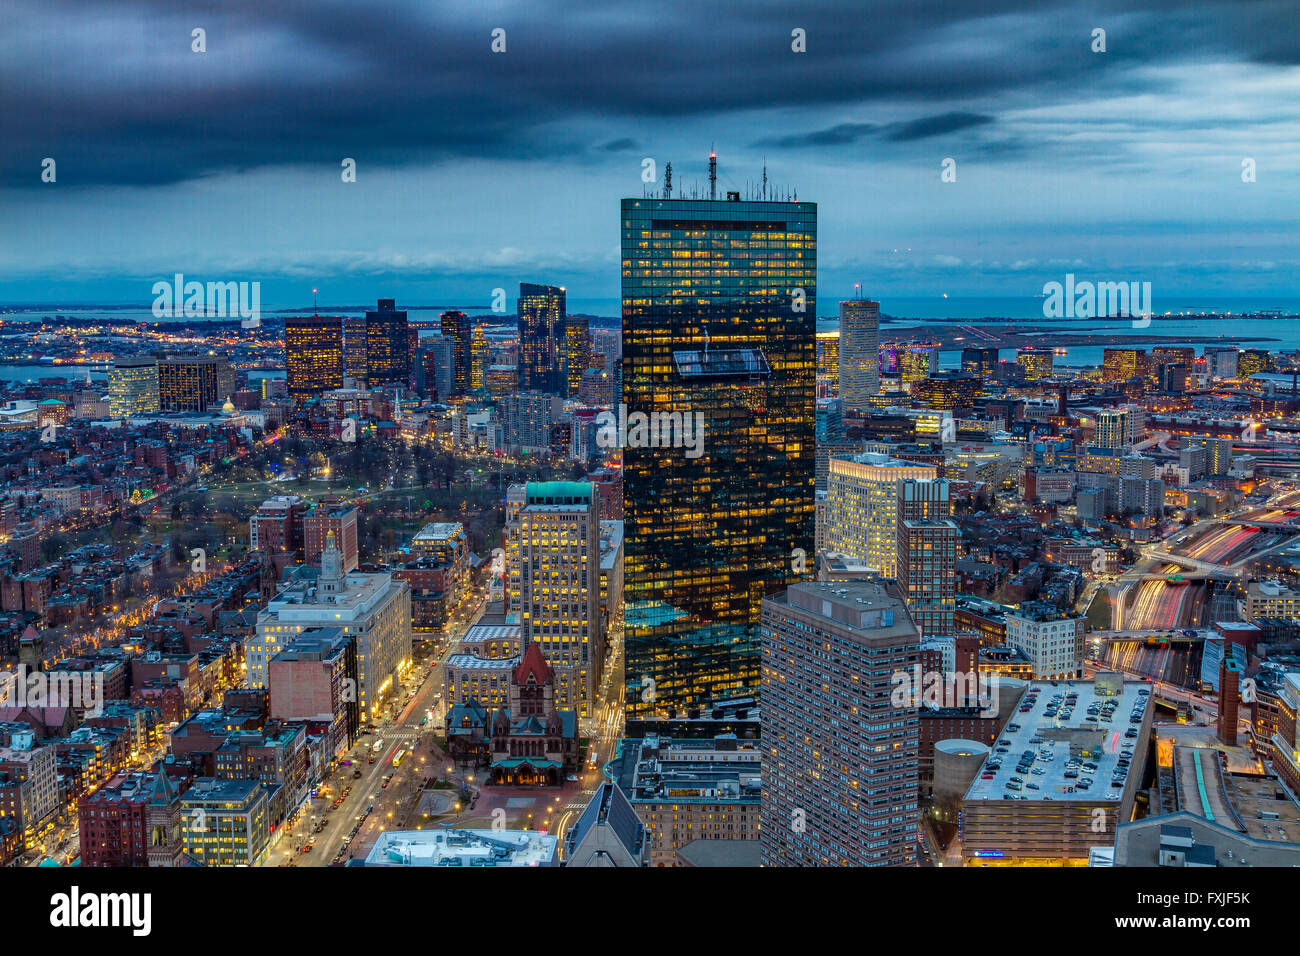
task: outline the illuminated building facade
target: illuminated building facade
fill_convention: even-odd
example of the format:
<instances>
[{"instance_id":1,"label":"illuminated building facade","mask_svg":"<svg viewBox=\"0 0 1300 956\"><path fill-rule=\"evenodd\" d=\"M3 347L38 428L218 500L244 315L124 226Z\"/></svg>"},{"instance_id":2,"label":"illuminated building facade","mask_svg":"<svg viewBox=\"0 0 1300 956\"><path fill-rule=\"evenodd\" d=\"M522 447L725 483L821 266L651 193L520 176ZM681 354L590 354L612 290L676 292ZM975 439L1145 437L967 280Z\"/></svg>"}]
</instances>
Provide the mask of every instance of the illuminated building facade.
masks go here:
<instances>
[{"instance_id":1,"label":"illuminated building facade","mask_svg":"<svg viewBox=\"0 0 1300 956\"><path fill-rule=\"evenodd\" d=\"M967 347L962 349L961 358L961 367L962 371L985 378L991 377L997 371L999 350L995 347Z\"/></svg>"},{"instance_id":2,"label":"illuminated building facade","mask_svg":"<svg viewBox=\"0 0 1300 956\"><path fill-rule=\"evenodd\" d=\"M839 365L839 350L841 338L841 330L822 331L816 332L817 362L817 372L819 379L825 380L829 394L838 394L840 386ZM878 366L878 353L875 359Z\"/></svg>"},{"instance_id":3,"label":"illuminated building facade","mask_svg":"<svg viewBox=\"0 0 1300 956\"><path fill-rule=\"evenodd\" d=\"M911 394L916 401L929 409L942 410L971 410L982 387L982 379L964 372L952 371L938 372L923 380L913 383Z\"/></svg>"},{"instance_id":4,"label":"illuminated building facade","mask_svg":"<svg viewBox=\"0 0 1300 956\"><path fill-rule=\"evenodd\" d=\"M538 391L556 395L564 395L569 385L565 369L566 327L567 309L565 288L521 282L517 304L519 349L518 365L519 375L519 387L521 391Z\"/></svg>"},{"instance_id":5,"label":"illuminated building facade","mask_svg":"<svg viewBox=\"0 0 1300 956\"><path fill-rule=\"evenodd\" d=\"M344 376L359 382L365 381L367 373L367 346L366 319L365 315L349 315L343 317Z\"/></svg>"},{"instance_id":6,"label":"illuminated building facade","mask_svg":"<svg viewBox=\"0 0 1300 956\"><path fill-rule=\"evenodd\" d=\"M491 363L491 349L482 325L474 325L471 336L470 391L478 394L486 389L486 369Z\"/></svg>"},{"instance_id":7,"label":"illuminated building facade","mask_svg":"<svg viewBox=\"0 0 1300 956\"><path fill-rule=\"evenodd\" d=\"M960 532L955 522L946 518L900 520L898 528L897 577L902 594L917 626L923 635L952 635L955 630L956 570L957 548Z\"/></svg>"},{"instance_id":8,"label":"illuminated building facade","mask_svg":"<svg viewBox=\"0 0 1300 956\"><path fill-rule=\"evenodd\" d=\"M108 373L110 415L116 419L123 419L139 415L155 414L160 410L158 365L157 360L130 358L117 361Z\"/></svg>"},{"instance_id":9,"label":"illuminated building facade","mask_svg":"<svg viewBox=\"0 0 1300 956\"><path fill-rule=\"evenodd\" d=\"M160 411L203 412L213 407L220 407L234 391L234 374L227 360L218 356L168 356L158 362L159 405Z\"/></svg>"},{"instance_id":10,"label":"illuminated building facade","mask_svg":"<svg viewBox=\"0 0 1300 956\"><path fill-rule=\"evenodd\" d=\"M519 611L524 643L538 646L555 675L555 693L557 704L575 709L581 717L591 715L601 674L604 646L599 612L600 592L600 548L599 500L592 482L531 482L524 486L516 485L508 490L507 561Z\"/></svg>"},{"instance_id":11,"label":"illuminated building facade","mask_svg":"<svg viewBox=\"0 0 1300 956\"><path fill-rule=\"evenodd\" d=\"M1125 408L1101 409L1097 414L1092 444L1099 447L1114 449L1126 447L1134 442L1134 416L1132 410Z\"/></svg>"},{"instance_id":12,"label":"illuminated building facade","mask_svg":"<svg viewBox=\"0 0 1300 956\"><path fill-rule=\"evenodd\" d=\"M391 687L398 671L409 663L411 656L411 596L409 584L389 573L344 572L342 555L330 534L322 556L318 575L312 567L293 577L258 615L255 634L247 640L246 661L249 686L255 689L268 688L270 660L307 630L324 627L337 628L356 639L356 697L362 720L371 720L379 711L379 701Z\"/></svg>"},{"instance_id":13,"label":"illuminated building facade","mask_svg":"<svg viewBox=\"0 0 1300 956\"><path fill-rule=\"evenodd\" d=\"M624 447L625 621L628 734L637 736L671 713L688 720L713 701L755 694L759 678L760 600L812 572L814 539L814 441L816 273L816 204L741 200L734 193L726 200L623 199L622 204L623 397L630 413L703 415L703 436L695 451L681 447ZM801 553L807 556L806 571L791 559Z\"/></svg>"},{"instance_id":14,"label":"illuminated building facade","mask_svg":"<svg viewBox=\"0 0 1300 956\"><path fill-rule=\"evenodd\" d=\"M1145 349L1116 347L1103 349L1102 380L1108 382L1123 382L1146 374L1147 360Z\"/></svg>"},{"instance_id":15,"label":"illuminated building facade","mask_svg":"<svg viewBox=\"0 0 1300 956\"><path fill-rule=\"evenodd\" d=\"M942 508L931 515L915 497L907 501L916 508L904 512L905 517L947 517L947 482L935 483L939 471L935 466L891 458L887 455L870 452L851 457L831 457L827 492L828 522L826 532L826 550L858 559L875 572L887 577L896 576L900 493L920 494L917 489L923 488L937 496L942 493ZM931 483L900 492L900 483L908 480Z\"/></svg>"},{"instance_id":16,"label":"illuminated building facade","mask_svg":"<svg viewBox=\"0 0 1300 956\"><path fill-rule=\"evenodd\" d=\"M844 402L845 410L862 411L869 407L868 399L878 392L880 367L879 344L879 303L871 300L855 299L840 302L839 380L839 396Z\"/></svg>"},{"instance_id":17,"label":"illuminated building facade","mask_svg":"<svg viewBox=\"0 0 1300 956\"><path fill-rule=\"evenodd\" d=\"M907 384L915 383L928 378L937 370L938 346L930 344L911 344L897 348L897 369L901 382Z\"/></svg>"},{"instance_id":18,"label":"illuminated building facade","mask_svg":"<svg viewBox=\"0 0 1300 956\"><path fill-rule=\"evenodd\" d=\"M285 316L285 348L288 394L291 399L311 398L343 386L344 362L343 322L340 316Z\"/></svg>"},{"instance_id":19,"label":"illuminated building facade","mask_svg":"<svg viewBox=\"0 0 1300 956\"><path fill-rule=\"evenodd\" d=\"M565 354L567 382L565 396L571 398L577 397L580 392L583 374L591 367L591 349L589 319L585 316L570 316L565 318Z\"/></svg>"},{"instance_id":20,"label":"illuminated building facade","mask_svg":"<svg viewBox=\"0 0 1300 956\"><path fill-rule=\"evenodd\" d=\"M217 867L251 866L263 861L269 845L271 828L268 789L257 779L222 779L202 777L196 779L180 800L181 835L184 854L200 866Z\"/></svg>"},{"instance_id":21,"label":"illuminated building facade","mask_svg":"<svg viewBox=\"0 0 1300 956\"><path fill-rule=\"evenodd\" d=\"M1017 350L1017 362L1023 371L1026 381L1032 381L1050 377L1053 373L1053 350L1044 348L1023 347Z\"/></svg>"},{"instance_id":22,"label":"illuminated building facade","mask_svg":"<svg viewBox=\"0 0 1300 956\"><path fill-rule=\"evenodd\" d=\"M366 324L367 384L371 389L388 385L408 385L410 376L410 352L407 314L405 310L396 310L394 299L378 299L377 310L366 312Z\"/></svg>"},{"instance_id":23,"label":"illuminated building facade","mask_svg":"<svg viewBox=\"0 0 1300 956\"><path fill-rule=\"evenodd\" d=\"M453 310L441 313L441 334L452 341L452 366L453 370L451 395L464 395L469 393L472 379L472 340L473 328L467 313ZM450 396L440 395L443 400Z\"/></svg>"}]
</instances>

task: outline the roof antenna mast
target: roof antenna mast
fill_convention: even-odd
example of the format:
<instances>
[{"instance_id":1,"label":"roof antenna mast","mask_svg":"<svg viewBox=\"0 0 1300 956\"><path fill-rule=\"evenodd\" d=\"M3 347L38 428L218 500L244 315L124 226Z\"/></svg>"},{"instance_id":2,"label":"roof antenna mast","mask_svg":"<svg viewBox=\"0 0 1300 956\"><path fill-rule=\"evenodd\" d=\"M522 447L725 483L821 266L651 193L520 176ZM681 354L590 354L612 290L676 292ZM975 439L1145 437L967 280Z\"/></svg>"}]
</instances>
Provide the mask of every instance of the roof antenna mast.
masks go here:
<instances>
[{"instance_id":1,"label":"roof antenna mast","mask_svg":"<svg viewBox=\"0 0 1300 956\"><path fill-rule=\"evenodd\" d=\"M716 188L717 172L716 153L711 146L709 161L709 174L710 200L716 200Z\"/></svg>"},{"instance_id":2,"label":"roof antenna mast","mask_svg":"<svg viewBox=\"0 0 1300 956\"><path fill-rule=\"evenodd\" d=\"M672 169L671 162L668 162L665 167L664 186L664 199L672 199Z\"/></svg>"},{"instance_id":3,"label":"roof antenna mast","mask_svg":"<svg viewBox=\"0 0 1300 956\"><path fill-rule=\"evenodd\" d=\"M767 179L766 160L764 156L763 163L762 186L762 199L767 200Z\"/></svg>"}]
</instances>

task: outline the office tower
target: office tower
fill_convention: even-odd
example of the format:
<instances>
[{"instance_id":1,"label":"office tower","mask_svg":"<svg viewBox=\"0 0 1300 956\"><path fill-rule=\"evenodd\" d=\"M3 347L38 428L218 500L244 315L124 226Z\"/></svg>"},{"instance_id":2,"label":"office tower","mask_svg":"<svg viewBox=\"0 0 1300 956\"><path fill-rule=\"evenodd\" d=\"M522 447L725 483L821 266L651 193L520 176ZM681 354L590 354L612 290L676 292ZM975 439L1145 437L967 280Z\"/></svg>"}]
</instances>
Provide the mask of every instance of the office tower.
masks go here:
<instances>
[{"instance_id":1,"label":"office tower","mask_svg":"<svg viewBox=\"0 0 1300 956\"><path fill-rule=\"evenodd\" d=\"M1103 359L1102 380L1106 382L1123 382L1145 375L1147 368L1147 357L1145 349L1125 347L1107 348L1103 349Z\"/></svg>"},{"instance_id":2,"label":"office tower","mask_svg":"<svg viewBox=\"0 0 1300 956\"><path fill-rule=\"evenodd\" d=\"M303 632L317 627L336 628L356 639L356 697L362 721L372 720L379 714L381 697L392 687L398 671L409 664L411 653L411 595L409 585L390 573L344 572L342 556L331 534L322 553L320 575L292 577L257 616L256 632L248 639L246 662L249 687L264 690L268 685L270 661Z\"/></svg>"},{"instance_id":3,"label":"office tower","mask_svg":"<svg viewBox=\"0 0 1300 956\"><path fill-rule=\"evenodd\" d=\"M366 379L368 387L375 388L387 385L408 385L410 376L410 361L407 312L395 310L395 301L391 299L378 299L377 311L366 311L366 341L367 363Z\"/></svg>"},{"instance_id":4,"label":"office tower","mask_svg":"<svg viewBox=\"0 0 1300 956\"><path fill-rule=\"evenodd\" d=\"M1153 346L1151 354L1152 363L1157 365L1164 364L1180 364L1188 367L1192 366L1195 360L1195 349L1190 346L1175 346L1163 345L1161 346Z\"/></svg>"},{"instance_id":5,"label":"office tower","mask_svg":"<svg viewBox=\"0 0 1300 956\"><path fill-rule=\"evenodd\" d=\"M475 394L483 392L486 387L486 369L491 363L491 349L482 324L475 324L471 336L470 383L470 391Z\"/></svg>"},{"instance_id":6,"label":"office tower","mask_svg":"<svg viewBox=\"0 0 1300 956\"><path fill-rule=\"evenodd\" d=\"M1238 376L1239 350L1235 347L1222 347L1206 346L1202 352L1206 362L1206 371L1212 378L1234 378Z\"/></svg>"},{"instance_id":7,"label":"office tower","mask_svg":"<svg viewBox=\"0 0 1300 956\"><path fill-rule=\"evenodd\" d=\"M998 366L998 347L967 347L962 349L961 358L961 367L962 371L985 378L991 377L996 371Z\"/></svg>"},{"instance_id":8,"label":"office tower","mask_svg":"<svg viewBox=\"0 0 1300 956\"><path fill-rule=\"evenodd\" d=\"M343 316L344 376L360 384L365 381L367 374L367 315L354 315Z\"/></svg>"},{"instance_id":9,"label":"office tower","mask_svg":"<svg viewBox=\"0 0 1300 956\"><path fill-rule=\"evenodd\" d=\"M815 435L817 443L841 441L843 436L843 411L842 400L838 398L823 398L816 401L816 424Z\"/></svg>"},{"instance_id":10,"label":"office tower","mask_svg":"<svg viewBox=\"0 0 1300 956\"><path fill-rule=\"evenodd\" d=\"M1096 417L1092 445L1104 448L1124 448L1134 442L1134 424L1132 410L1125 408L1100 409Z\"/></svg>"},{"instance_id":11,"label":"office tower","mask_svg":"<svg viewBox=\"0 0 1300 956\"><path fill-rule=\"evenodd\" d=\"M455 372L454 340L443 334L423 337L416 355L416 388L425 396L436 396L441 401L445 402L454 394Z\"/></svg>"},{"instance_id":12,"label":"office tower","mask_svg":"<svg viewBox=\"0 0 1300 956\"><path fill-rule=\"evenodd\" d=\"M588 369L581 377L578 399L581 404L590 407L609 407L616 403L613 382L613 377L609 371L602 367Z\"/></svg>"},{"instance_id":13,"label":"office tower","mask_svg":"<svg viewBox=\"0 0 1300 956\"><path fill-rule=\"evenodd\" d=\"M585 316L576 316L568 315L565 321L566 334L565 339L566 371L567 377L565 397L574 398L578 396L583 374L590 368L591 358L591 347L589 325L589 319Z\"/></svg>"},{"instance_id":14,"label":"office tower","mask_svg":"<svg viewBox=\"0 0 1300 956\"><path fill-rule=\"evenodd\" d=\"M1028 381L1033 381L1045 378L1051 377L1053 373L1053 350L1046 348L1022 347L1017 350L1017 363L1024 372L1024 378Z\"/></svg>"},{"instance_id":15,"label":"office tower","mask_svg":"<svg viewBox=\"0 0 1300 956\"><path fill-rule=\"evenodd\" d=\"M1032 678L1039 680L1066 680L1082 675L1084 651L1084 618L1072 614L1047 601L1026 601L1005 616L1007 630L1006 643L1023 651L1032 663Z\"/></svg>"},{"instance_id":16,"label":"office tower","mask_svg":"<svg viewBox=\"0 0 1300 956\"><path fill-rule=\"evenodd\" d=\"M628 734L635 735L669 715L691 718L711 702L757 692L760 600L811 572L814 540L814 440L816 273L816 204L739 200L734 194L727 200L626 199L622 201L623 394L629 413L641 413L662 425L697 415L704 431L690 441L650 443L630 432L624 449L625 621ZM762 249L762 256L738 256L741 249Z\"/></svg>"},{"instance_id":17,"label":"office tower","mask_svg":"<svg viewBox=\"0 0 1300 956\"><path fill-rule=\"evenodd\" d=\"M920 659L920 636L901 598L881 581L857 580L793 584L785 593L762 601L762 793L760 847L764 866L908 866L916 864L919 742L919 717L915 706L895 700L896 673L908 674Z\"/></svg>"},{"instance_id":18,"label":"office tower","mask_svg":"<svg viewBox=\"0 0 1300 956\"><path fill-rule=\"evenodd\" d=\"M956 523L947 518L901 519L898 530L897 576L902 595L917 626L923 635L952 635L955 629L957 543L961 534Z\"/></svg>"},{"instance_id":19,"label":"office tower","mask_svg":"<svg viewBox=\"0 0 1300 956\"><path fill-rule=\"evenodd\" d=\"M286 316L285 321L285 348L288 394L291 399L307 399L343 387L344 355L343 321L340 316Z\"/></svg>"},{"instance_id":20,"label":"office tower","mask_svg":"<svg viewBox=\"0 0 1300 956\"><path fill-rule=\"evenodd\" d=\"M344 573L355 570L359 564L358 531L358 513L356 507L327 501L317 505L301 516L302 542L305 563L309 565L318 564L328 543L332 541L340 553Z\"/></svg>"},{"instance_id":21,"label":"office tower","mask_svg":"<svg viewBox=\"0 0 1300 956\"><path fill-rule=\"evenodd\" d=\"M1188 381L1188 366L1178 363L1168 363L1160 365L1159 372L1159 387L1162 392L1175 393L1186 393Z\"/></svg>"},{"instance_id":22,"label":"office tower","mask_svg":"<svg viewBox=\"0 0 1300 956\"><path fill-rule=\"evenodd\" d=\"M158 364L155 359L133 358L124 358L116 361L109 371L109 393L110 413L114 419L123 419L135 416L159 413L160 408L159 375Z\"/></svg>"},{"instance_id":23,"label":"office tower","mask_svg":"<svg viewBox=\"0 0 1300 956\"><path fill-rule=\"evenodd\" d=\"M912 385L911 394L918 404L929 409L970 412L982 387L982 381L979 377L965 372L951 371L942 371L933 374L929 377Z\"/></svg>"},{"instance_id":24,"label":"office tower","mask_svg":"<svg viewBox=\"0 0 1300 956\"><path fill-rule=\"evenodd\" d=\"M1267 349L1254 349L1241 349L1238 358L1237 377L1244 379L1257 374L1271 372L1273 367L1271 355Z\"/></svg>"},{"instance_id":25,"label":"office tower","mask_svg":"<svg viewBox=\"0 0 1300 956\"><path fill-rule=\"evenodd\" d=\"M499 402L503 401L507 396L514 393L517 388L518 372L517 366L496 364L488 367L485 374L485 386L489 397Z\"/></svg>"},{"instance_id":26,"label":"office tower","mask_svg":"<svg viewBox=\"0 0 1300 956\"><path fill-rule=\"evenodd\" d=\"M900 347L897 351L897 370L902 384L911 384L924 380L936 372L938 368L938 346L927 343L913 343Z\"/></svg>"},{"instance_id":27,"label":"office tower","mask_svg":"<svg viewBox=\"0 0 1300 956\"><path fill-rule=\"evenodd\" d=\"M841 334L841 329L820 331L816 332L817 366L818 379L825 381L827 390L831 395L838 395L840 386L839 375L839 350Z\"/></svg>"},{"instance_id":28,"label":"office tower","mask_svg":"<svg viewBox=\"0 0 1300 956\"><path fill-rule=\"evenodd\" d=\"M564 370L567 308L565 288L521 282L517 305L519 348L519 390L524 391L538 391L562 396L567 388L567 375Z\"/></svg>"},{"instance_id":29,"label":"office tower","mask_svg":"<svg viewBox=\"0 0 1300 956\"><path fill-rule=\"evenodd\" d=\"M472 377L472 325L467 313L453 310L441 313L441 332L443 337L452 342L452 368L453 372L452 389L450 395L440 396L445 400L452 395L469 395Z\"/></svg>"},{"instance_id":30,"label":"office tower","mask_svg":"<svg viewBox=\"0 0 1300 956\"><path fill-rule=\"evenodd\" d=\"M947 517L946 512L929 515L925 507L928 492L938 495L942 492L945 508L947 500L947 484L917 484L914 488L900 492L900 482L933 480L939 476L936 466L891 458L883 454L868 452L854 456L830 458L827 493L828 515L825 550L860 560L875 572L887 577L896 576L898 526L901 495L912 495L904 512L905 517Z\"/></svg>"},{"instance_id":31,"label":"office tower","mask_svg":"<svg viewBox=\"0 0 1300 956\"><path fill-rule=\"evenodd\" d=\"M580 716L592 716L605 652L599 614L600 586L600 533L598 500L591 482L531 482L524 486L512 485L507 494L515 506L506 529L508 568L519 571L516 577L523 643L537 645L554 673L557 705L575 709Z\"/></svg>"},{"instance_id":32,"label":"office tower","mask_svg":"<svg viewBox=\"0 0 1300 956\"><path fill-rule=\"evenodd\" d=\"M215 407L219 408L234 391L234 374L227 360L221 357L193 355L189 356L166 356L158 362L159 402L160 410L166 412L203 412Z\"/></svg>"},{"instance_id":33,"label":"office tower","mask_svg":"<svg viewBox=\"0 0 1300 956\"><path fill-rule=\"evenodd\" d=\"M839 395L847 412L864 411L869 408L869 399L879 391L879 302L863 299L840 301L840 323L838 357L839 371Z\"/></svg>"},{"instance_id":34,"label":"office tower","mask_svg":"<svg viewBox=\"0 0 1300 956\"><path fill-rule=\"evenodd\" d=\"M252 866L264 861L268 849L271 830L269 805L271 790L259 780L254 778L225 780L212 777L198 777L180 799L181 836L185 855L200 866L217 867Z\"/></svg>"}]
</instances>

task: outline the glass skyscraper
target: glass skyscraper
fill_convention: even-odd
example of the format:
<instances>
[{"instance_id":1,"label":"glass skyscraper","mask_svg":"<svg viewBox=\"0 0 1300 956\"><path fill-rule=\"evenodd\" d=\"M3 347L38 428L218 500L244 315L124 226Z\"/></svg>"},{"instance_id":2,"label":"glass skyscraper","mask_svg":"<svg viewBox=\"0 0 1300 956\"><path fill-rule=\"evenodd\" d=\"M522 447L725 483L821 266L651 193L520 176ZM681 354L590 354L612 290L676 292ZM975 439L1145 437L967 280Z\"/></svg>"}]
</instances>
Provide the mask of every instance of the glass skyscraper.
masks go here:
<instances>
[{"instance_id":1,"label":"glass skyscraper","mask_svg":"<svg viewBox=\"0 0 1300 956\"><path fill-rule=\"evenodd\" d=\"M738 200L733 193L728 200L624 199L621 206L623 395L627 414L703 416L702 448L661 447L629 428L624 450L626 710L629 735L650 731L661 722L707 716L710 704L756 695L759 682L759 631L762 599L811 574L814 560L814 471L816 260L816 204Z\"/></svg>"},{"instance_id":2,"label":"glass skyscraper","mask_svg":"<svg viewBox=\"0 0 1300 956\"><path fill-rule=\"evenodd\" d=\"M519 387L521 391L537 391L564 396L568 388L566 342L566 290L559 287L521 282L517 305L519 342L518 351Z\"/></svg>"},{"instance_id":3,"label":"glass skyscraper","mask_svg":"<svg viewBox=\"0 0 1300 956\"><path fill-rule=\"evenodd\" d=\"M377 311L367 311L366 318L367 385L372 388L388 385L408 385L410 376L410 352L407 314L405 310L396 310L394 299L378 299Z\"/></svg>"},{"instance_id":4,"label":"glass skyscraper","mask_svg":"<svg viewBox=\"0 0 1300 956\"><path fill-rule=\"evenodd\" d=\"M440 320L441 335L452 342L452 370L451 395L464 395L470 392L472 377L472 339L473 327L467 314L461 311L453 310L441 313ZM440 398L445 401L448 396L442 394Z\"/></svg>"}]
</instances>

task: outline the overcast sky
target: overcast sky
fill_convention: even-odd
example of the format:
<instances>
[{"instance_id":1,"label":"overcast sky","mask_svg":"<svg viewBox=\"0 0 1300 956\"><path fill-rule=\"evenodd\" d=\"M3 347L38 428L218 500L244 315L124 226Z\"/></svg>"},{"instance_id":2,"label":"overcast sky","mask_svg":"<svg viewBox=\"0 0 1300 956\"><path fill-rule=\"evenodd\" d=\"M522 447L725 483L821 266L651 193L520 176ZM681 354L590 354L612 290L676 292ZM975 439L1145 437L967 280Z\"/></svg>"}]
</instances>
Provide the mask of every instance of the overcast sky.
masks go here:
<instances>
[{"instance_id":1,"label":"overcast sky","mask_svg":"<svg viewBox=\"0 0 1300 956\"><path fill-rule=\"evenodd\" d=\"M746 189L762 175L819 204L819 311L860 281L869 296L1031 295L1069 270L1083 277L1151 281L1160 295L1300 295L1300 44L1295 0L1227 0L1223 3L875 0L793 4L592 0L346 2L7 0L0 40L0 301L150 302L152 282L181 271L193 279L261 280L263 308L306 302L317 285L323 302L487 303L495 286L515 294L520 279L566 285L573 300L618 297L618 199L642 194L643 159L673 164L675 192L704 182L710 145L719 153L719 189ZM342 159L356 159L356 183L341 182ZM45 157L56 160L56 182L40 181ZM206 53L192 52L194 28L206 31ZM792 51L792 30L805 30L806 53ZM505 53L491 51L495 28L505 29ZM1096 28L1105 29L1106 53L1092 52ZM940 179L946 158L955 160L956 182ZM1256 182L1242 182L1244 159L1254 160Z\"/></svg>"}]
</instances>

